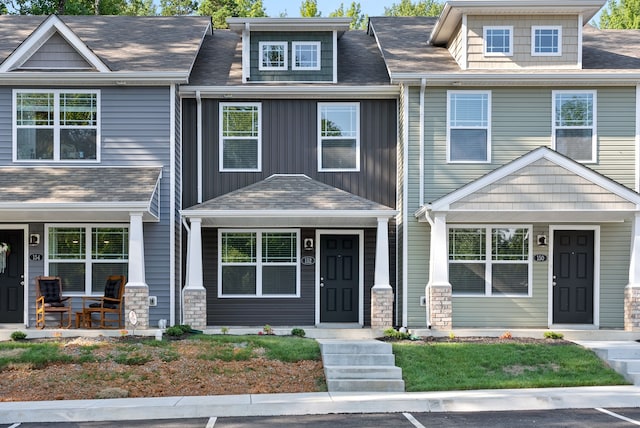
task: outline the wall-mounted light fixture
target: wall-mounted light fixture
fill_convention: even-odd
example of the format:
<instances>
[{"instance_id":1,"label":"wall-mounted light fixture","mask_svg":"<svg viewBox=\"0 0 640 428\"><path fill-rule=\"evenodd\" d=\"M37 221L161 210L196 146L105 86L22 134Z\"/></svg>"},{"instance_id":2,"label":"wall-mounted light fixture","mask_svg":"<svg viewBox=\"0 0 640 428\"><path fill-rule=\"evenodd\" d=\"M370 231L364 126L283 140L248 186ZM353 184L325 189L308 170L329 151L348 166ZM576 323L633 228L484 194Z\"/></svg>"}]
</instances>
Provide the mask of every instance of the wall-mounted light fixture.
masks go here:
<instances>
[{"instance_id":1,"label":"wall-mounted light fixture","mask_svg":"<svg viewBox=\"0 0 640 428\"><path fill-rule=\"evenodd\" d=\"M545 235L538 235L537 238L537 242L538 246L547 246L547 236Z\"/></svg>"},{"instance_id":2,"label":"wall-mounted light fixture","mask_svg":"<svg viewBox=\"0 0 640 428\"><path fill-rule=\"evenodd\" d=\"M314 239L312 238L305 238L304 241L304 250L307 251L313 251L314 249Z\"/></svg>"},{"instance_id":3,"label":"wall-mounted light fixture","mask_svg":"<svg viewBox=\"0 0 640 428\"><path fill-rule=\"evenodd\" d=\"M40 241L40 235L35 233L29 235L29 245L31 246L35 246L39 245Z\"/></svg>"}]
</instances>

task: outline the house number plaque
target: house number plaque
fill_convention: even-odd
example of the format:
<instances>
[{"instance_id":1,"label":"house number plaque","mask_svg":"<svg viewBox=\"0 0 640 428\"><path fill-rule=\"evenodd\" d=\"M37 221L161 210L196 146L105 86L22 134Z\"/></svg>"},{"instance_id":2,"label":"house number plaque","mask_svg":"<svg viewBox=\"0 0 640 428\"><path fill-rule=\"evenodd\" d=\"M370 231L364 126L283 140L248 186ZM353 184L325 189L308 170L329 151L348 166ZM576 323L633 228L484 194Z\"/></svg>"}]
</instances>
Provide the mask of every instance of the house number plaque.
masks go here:
<instances>
[{"instance_id":1,"label":"house number plaque","mask_svg":"<svg viewBox=\"0 0 640 428\"><path fill-rule=\"evenodd\" d=\"M304 265L314 265L315 263L315 257L311 256L303 256L301 259L301 263Z\"/></svg>"},{"instance_id":2,"label":"house number plaque","mask_svg":"<svg viewBox=\"0 0 640 428\"><path fill-rule=\"evenodd\" d=\"M32 254L28 257L30 257L30 260L34 261L38 261L42 260L43 257L42 254Z\"/></svg>"},{"instance_id":3,"label":"house number plaque","mask_svg":"<svg viewBox=\"0 0 640 428\"><path fill-rule=\"evenodd\" d=\"M534 260L537 262L543 262L547 260L547 256L544 254L535 254L534 256Z\"/></svg>"}]
</instances>

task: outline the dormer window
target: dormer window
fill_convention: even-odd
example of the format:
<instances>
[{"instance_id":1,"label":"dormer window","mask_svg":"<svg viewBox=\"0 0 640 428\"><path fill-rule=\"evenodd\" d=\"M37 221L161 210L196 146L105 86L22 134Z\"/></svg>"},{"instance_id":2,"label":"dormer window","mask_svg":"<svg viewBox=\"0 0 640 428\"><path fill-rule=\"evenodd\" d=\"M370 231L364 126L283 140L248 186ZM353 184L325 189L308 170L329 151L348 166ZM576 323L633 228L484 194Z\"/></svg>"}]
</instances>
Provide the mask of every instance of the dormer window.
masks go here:
<instances>
[{"instance_id":1,"label":"dormer window","mask_svg":"<svg viewBox=\"0 0 640 428\"><path fill-rule=\"evenodd\" d=\"M484 52L485 56L513 56L513 26L486 26L483 28L484 46Z\"/></svg>"},{"instance_id":2,"label":"dormer window","mask_svg":"<svg viewBox=\"0 0 640 428\"><path fill-rule=\"evenodd\" d=\"M292 42L292 50L294 58L292 65L292 70L320 70L320 54L321 42Z\"/></svg>"},{"instance_id":3,"label":"dormer window","mask_svg":"<svg viewBox=\"0 0 640 428\"><path fill-rule=\"evenodd\" d=\"M287 70L288 54L287 42L259 42L260 57L259 70Z\"/></svg>"},{"instance_id":4,"label":"dormer window","mask_svg":"<svg viewBox=\"0 0 640 428\"><path fill-rule=\"evenodd\" d=\"M558 56L562 55L561 47L562 35L561 26L532 26L532 49L531 56Z\"/></svg>"}]
</instances>

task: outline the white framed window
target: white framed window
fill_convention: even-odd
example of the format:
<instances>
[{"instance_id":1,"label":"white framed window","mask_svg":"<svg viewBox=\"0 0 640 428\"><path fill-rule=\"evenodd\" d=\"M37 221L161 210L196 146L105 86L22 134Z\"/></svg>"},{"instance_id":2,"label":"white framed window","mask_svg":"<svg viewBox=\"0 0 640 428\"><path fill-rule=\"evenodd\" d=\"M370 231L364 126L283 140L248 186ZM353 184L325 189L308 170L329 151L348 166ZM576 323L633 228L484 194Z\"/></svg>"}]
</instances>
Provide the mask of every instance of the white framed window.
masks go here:
<instances>
[{"instance_id":1,"label":"white framed window","mask_svg":"<svg viewBox=\"0 0 640 428\"><path fill-rule=\"evenodd\" d=\"M106 278L111 275L128 275L128 250L129 244L128 225L120 224L87 225L81 224L75 225L65 224L47 224L45 232L45 274L62 278L63 292L71 294L99 294L103 292Z\"/></svg>"},{"instance_id":2,"label":"white framed window","mask_svg":"<svg viewBox=\"0 0 640 428\"><path fill-rule=\"evenodd\" d=\"M484 51L484 56L513 56L513 26L485 26L483 29Z\"/></svg>"},{"instance_id":3,"label":"white framed window","mask_svg":"<svg viewBox=\"0 0 640 428\"><path fill-rule=\"evenodd\" d=\"M299 230L292 229L257 230L229 229L219 231L218 240L218 296L243 298L250 297L300 297L300 269Z\"/></svg>"},{"instance_id":4,"label":"white framed window","mask_svg":"<svg viewBox=\"0 0 640 428\"><path fill-rule=\"evenodd\" d=\"M597 106L596 91L553 91L552 95L553 99L552 111L553 121L552 125L553 139L553 149L579 162L597 162L597 134L596 126L597 120L596 116Z\"/></svg>"},{"instance_id":5,"label":"white framed window","mask_svg":"<svg viewBox=\"0 0 640 428\"><path fill-rule=\"evenodd\" d=\"M219 165L220 171L260 171L261 167L261 103L220 103L219 108Z\"/></svg>"},{"instance_id":6,"label":"white framed window","mask_svg":"<svg viewBox=\"0 0 640 428\"><path fill-rule=\"evenodd\" d=\"M459 162L464 163L486 163L491 161L491 91L447 91L447 161L451 163Z\"/></svg>"},{"instance_id":7,"label":"white framed window","mask_svg":"<svg viewBox=\"0 0 640 428\"><path fill-rule=\"evenodd\" d=\"M531 51L532 56L562 56L562 26L532 26L531 35L532 46Z\"/></svg>"},{"instance_id":8,"label":"white framed window","mask_svg":"<svg viewBox=\"0 0 640 428\"><path fill-rule=\"evenodd\" d=\"M292 67L293 70L321 70L321 42L292 42L292 52L293 56Z\"/></svg>"},{"instance_id":9,"label":"white framed window","mask_svg":"<svg viewBox=\"0 0 640 428\"><path fill-rule=\"evenodd\" d=\"M13 161L53 161L94 162L99 161L100 147L100 91L84 90L54 90L21 89L13 91Z\"/></svg>"},{"instance_id":10,"label":"white framed window","mask_svg":"<svg viewBox=\"0 0 640 428\"><path fill-rule=\"evenodd\" d=\"M318 170L323 171L359 171L360 165L360 103L318 103Z\"/></svg>"},{"instance_id":11,"label":"white framed window","mask_svg":"<svg viewBox=\"0 0 640 428\"><path fill-rule=\"evenodd\" d=\"M287 70L288 58L288 42L259 42L259 49L260 55L259 66L259 70Z\"/></svg>"},{"instance_id":12,"label":"white framed window","mask_svg":"<svg viewBox=\"0 0 640 428\"><path fill-rule=\"evenodd\" d=\"M491 226L457 225L449 227L448 239L449 257L449 280L452 286L453 295L486 296L531 296L532 260L532 227L528 225Z\"/></svg>"}]
</instances>

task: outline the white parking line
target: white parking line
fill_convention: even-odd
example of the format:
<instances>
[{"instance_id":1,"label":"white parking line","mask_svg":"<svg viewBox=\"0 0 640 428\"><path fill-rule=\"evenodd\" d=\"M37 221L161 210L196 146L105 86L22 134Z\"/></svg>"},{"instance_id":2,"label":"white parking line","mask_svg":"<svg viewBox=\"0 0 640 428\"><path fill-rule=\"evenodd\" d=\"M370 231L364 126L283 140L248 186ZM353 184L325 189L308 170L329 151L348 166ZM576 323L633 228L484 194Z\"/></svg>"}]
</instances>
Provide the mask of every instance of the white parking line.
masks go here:
<instances>
[{"instance_id":1,"label":"white parking line","mask_svg":"<svg viewBox=\"0 0 640 428\"><path fill-rule=\"evenodd\" d=\"M617 418L635 425L640 426L640 421L639 421L632 419L626 417L602 408L595 408L595 410L596 410L611 416Z\"/></svg>"},{"instance_id":2,"label":"white parking line","mask_svg":"<svg viewBox=\"0 0 640 428\"><path fill-rule=\"evenodd\" d=\"M20 426L22 424L20 423L14 423L14 424L8 427L9 428L16 428Z\"/></svg>"},{"instance_id":3,"label":"white parking line","mask_svg":"<svg viewBox=\"0 0 640 428\"><path fill-rule=\"evenodd\" d=\"M212 428L214 427L217 420L217 417L210 417L205 428Z\"/></svg>"},{"instance_id":4,"label":"white parking line","mask_svg":"<svg viewBox=\"0 0 640 428\"><path fill-rule=\"evenodd\" d=\"M418 421L409 413L403 413L404 416L417 428L427 428L423 425Z\"/></svg>"}]
</instances>

